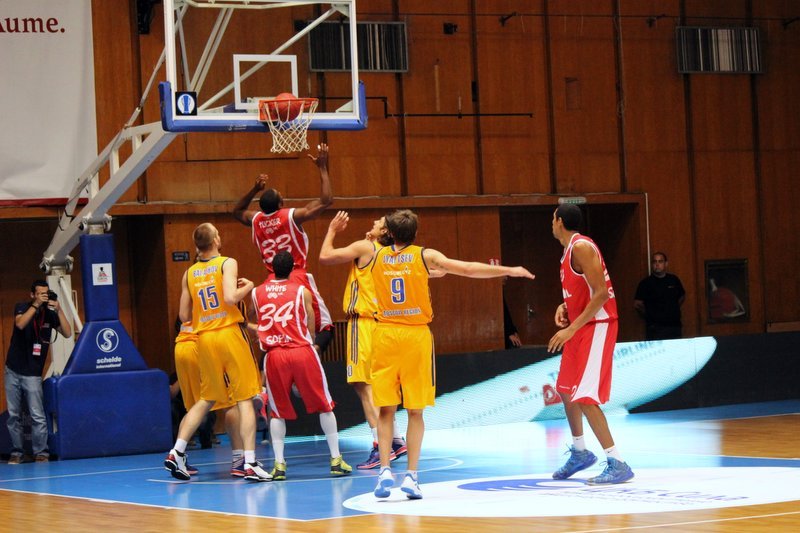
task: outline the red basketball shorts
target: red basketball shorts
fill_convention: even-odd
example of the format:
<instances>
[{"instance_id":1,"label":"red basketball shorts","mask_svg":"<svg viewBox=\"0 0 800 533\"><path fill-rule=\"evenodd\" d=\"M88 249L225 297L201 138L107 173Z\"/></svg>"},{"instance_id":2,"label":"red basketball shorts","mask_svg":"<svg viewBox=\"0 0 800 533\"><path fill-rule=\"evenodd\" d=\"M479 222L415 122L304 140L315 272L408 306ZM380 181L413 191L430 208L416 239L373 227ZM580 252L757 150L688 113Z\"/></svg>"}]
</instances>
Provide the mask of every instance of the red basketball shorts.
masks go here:
<instances>
[{"instance_id":1,"label":"red basketball shorts","mask_svg":"<svg viewBox=\"0 0 800 533\"><path fill-rule=\"evenodd\" d=\"M565 344L562 354L559 373L556 385L558 392L569 396L573 402L599 405L605 403L609 400L611 385L613 355L618 329L618 322L615 320L610 322L596 322L585 325Z\"/></svg>"}]
</instances>

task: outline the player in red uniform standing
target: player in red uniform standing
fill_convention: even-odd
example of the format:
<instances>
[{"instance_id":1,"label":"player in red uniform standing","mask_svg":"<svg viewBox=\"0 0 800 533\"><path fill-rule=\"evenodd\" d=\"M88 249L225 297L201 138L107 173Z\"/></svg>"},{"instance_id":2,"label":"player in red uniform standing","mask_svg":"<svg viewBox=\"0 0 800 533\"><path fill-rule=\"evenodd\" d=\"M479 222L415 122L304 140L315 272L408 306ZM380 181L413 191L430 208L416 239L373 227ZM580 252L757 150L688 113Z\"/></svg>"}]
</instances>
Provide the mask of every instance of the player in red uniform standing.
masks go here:
<instances>
[{"instance_id":1,"label":"player in red uniform standing","mask_svg":"<svg viewBox=\"0 0 800 533\"><path fill-rule=\"evenodd\" d=\"M564 301L555 312L555 324L561 328L549 341L548 352L563 350L556 387L563 401L573 439L568 462L553 474L553 479L565 479L597 462L596 456L586 448L583 435L583 419L584 415L607 456L607 466L600 475L586 480L590 484L606 484L621 483L632 479L634 475L617 450L605 416L599 406L608 401L610 393L613 355L618 329L618 317L615 295L603 258L597 246L591 239L578 233L582 218L580 208L571 204L561 204L554 213L552 224L553 235L565 248L560 267L561 284Z\"/></svg>"},{"instance_id":2,"label":"player in red uniform standing","mask_svg":"<svg viewBox=\"0 0 800 533\"><path fill-rule=\"evenodd\" d=\"M262 350L266 351L264 366L271 413L270 432L275 459L275 463L271 474L274 481L285 480L287 467L284 452L284 443L286 432L286 419L295 420L297 416L290 399L292 384L297 386L308 413L319 412L320 422L330 450L330 473L334 476L349 475L353 470L343 459L339 450L337 422L333 410L334 404L328 389L326 376L312 344L311 330L314 323L314 313L309 289L289 278L295 263L290 253L283 251L276 254L273 259L274 278L266 281L252 291L253 307L257 317L259 342Z\"/></svg>"},{"instance_id":3,"label":"player in red uniform standing","mask_svg":"<svg viewBox=\"0 0 800 533\"><path fill-rule=\"evenodd\" d=\"M250 191L234 207L233 216L243 224L252 227L252 239L259 251L269 273L267 280L273 277L273 258L280 251L290 252L294 260L294 269L291 278L306 287L311 292L315 318L314 332L317 333L314 343L322 353L332 339L332 323L330 314L318 290L313 276L307 272L308 237L302 227L303 223L317 217L322 211L333 203L333 197L328 170L328 147L325 143L318 145L318 156L307 155L319 167L321 190L320 197L309 202L302 208L283 208L283 196L274 188L266 189L267 175L261 174ZM260 210L249 210L248 206L256 194L263 190L259 200Z\"/></svg>"}]
</instances>

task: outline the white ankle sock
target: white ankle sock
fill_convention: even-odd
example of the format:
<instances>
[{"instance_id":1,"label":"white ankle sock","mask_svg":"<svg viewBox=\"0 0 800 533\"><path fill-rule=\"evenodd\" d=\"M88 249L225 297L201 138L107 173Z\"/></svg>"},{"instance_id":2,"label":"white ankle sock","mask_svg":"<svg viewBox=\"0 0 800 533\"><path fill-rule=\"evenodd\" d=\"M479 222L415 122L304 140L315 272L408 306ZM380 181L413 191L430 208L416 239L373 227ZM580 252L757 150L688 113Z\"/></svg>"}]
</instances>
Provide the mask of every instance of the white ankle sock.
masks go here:
<instances>
[{"instance_id":1,"label":"white ankle sock","mask_svg":"<svg viewBox=\"0 0 800 533\"><path fill-rule=\"evenodd\" d=\"M613 458L618 461L623 462L624 462L620 454L616 448L616 446L613 446L609 448L604 450L607 456Z\"/></svg>"},{"instance_id":2,"label":"white ankle sock","mask_svg":"<svg viewBox=\"0 0 800 533\"><path fill-rule=\"evenodd\" d=\"M581 436L573 436L573 447L578 451L582 451L586 450L585 440L583 435L579 435Z\"/></svg>"},{"instance_id":3,"label":"white ankle sock","mask_svg":"<svg viewBox=\"0 0 800 533\"><path fill-rule=\"evenodd\" d=\"M178 453L184 454L186 450L188 444L186 440L181 439L177 439L175 443L174 448Z\"/></svg>"}]
</instances>

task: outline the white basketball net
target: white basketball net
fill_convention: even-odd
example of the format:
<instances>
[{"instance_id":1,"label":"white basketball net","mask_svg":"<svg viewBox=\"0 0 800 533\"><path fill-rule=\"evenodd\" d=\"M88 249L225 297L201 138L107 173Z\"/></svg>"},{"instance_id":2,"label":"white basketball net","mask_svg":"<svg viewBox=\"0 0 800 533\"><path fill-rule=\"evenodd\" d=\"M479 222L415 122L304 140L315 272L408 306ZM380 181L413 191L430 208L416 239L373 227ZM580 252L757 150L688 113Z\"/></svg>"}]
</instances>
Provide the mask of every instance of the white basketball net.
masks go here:
<instances>
[{"instance_id":1,"label":"white basketball net","mask_svg":"<svg viewBox=\"0 0 800 533\"><path fill-rule=\"evenodd\" d=\"M271 152L276 153L287 153L298 152L308 149L307 134L310 123L318 104L318 98L299 98L294 100L287 100L265 99L259 100L258 106L259 112L259 120L268 126L273 140ZM289 109L300 107L299 113L293 120L289 120ZM281 103L283 104L284 116L280 116Z\"/></svg>"}]
</instances>

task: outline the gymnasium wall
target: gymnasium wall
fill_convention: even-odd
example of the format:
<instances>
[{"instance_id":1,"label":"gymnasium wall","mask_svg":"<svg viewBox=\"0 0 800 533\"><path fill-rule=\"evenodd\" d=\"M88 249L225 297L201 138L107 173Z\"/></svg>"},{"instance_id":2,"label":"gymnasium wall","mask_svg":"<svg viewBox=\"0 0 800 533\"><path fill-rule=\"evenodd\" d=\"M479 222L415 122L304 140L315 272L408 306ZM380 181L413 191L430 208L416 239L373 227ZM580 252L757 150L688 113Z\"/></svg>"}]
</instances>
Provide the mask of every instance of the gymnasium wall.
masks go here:
<instances>
[{"instance_id":1,"label":"gymnasium wall","mask_svg":"<svg viewBox=\"0 0 800 533\"><path fill-rule=\"evenodd\" d=\"M793 183L800 158L800 107L793 103L800 87L795 58L800 55L800 23L783 24L800 14L800 4L783 0L440 0L359 0L359 20L401 20L407 23L411 70L404 74L362 73L368 95L385 97L389 113L531 113L533 117L385 117L381 100L369 100L369 128L360 132L311 132L309 145L325 140L331 145L331 172L336 200L333 210L306 226L316 251L335 208L348 208L354 221L341 241L360 237L375 217L397 206L419 209L423 220L420 242L463 259L501 257L506 209L553 209L559 195L584 196L592 204L632 206L625 217L608 214L602 244L609 262L619 265L611 274L621 296L624 341L641 338L641 325L629 308L631 293L648 268L648 250L665 250L687 290L684 317L686 335L730 335L800 328L800 277L795 272L800 236L799 194ZM317 170L304 156L274 157L266 135L235 133L187 134L175 140L112 210L117 245L130 268L121 274L122 316L150 364L171 371L171 340L183 263L172 261L172 250L190 250L190 229L206 219L220 224L226 253L239 259L243 274L257 281L263 273L245 229L226 215L262 171L295 207L319 194ZM93 0L98 146L103 148L130 116L163 46L160 4L156 4L149 36L136 33L135 1ZM495 349L502 347L501 282L444 278L432 283L437 314L434 325L438 353ZM762 30L764 75L682 75L677 72L674 31L680 25L756 25ZM12 303L24 296L55 226L56 210L42 207L0 209L0 247L16 252L0 279L3 350L10 339ZM704 266L706 260L740 258L748 260L749 318L742 322L708 324ZM267 48L293 31L293 21L310 18L310 6L274 11L269 32L261 24L225 38L227 50ZM345 268L320 268L312 256L311 267L333 312L338 314ZM340 74L308 74L313 91L335 96L345 77ZM528 255L553 255L545 226L541 240L518 242ZM558 280L545 269L533 284L538 288L557 287ZM151 96L143 111L143 122L159 120L157 104ZM38 240L23 239L18 232L34 224ZM625 236L624 245L614 245L615 224ZM548 333L544 327L526 342L540 342ZM301 73L307 72L305 51L298 50ZM444 23L457 24L456 33L444 34ZM223 83L221 79L208 79L209 92ZM502 23L499 17L517 12Z\"/></svg>"}]
</instances>

